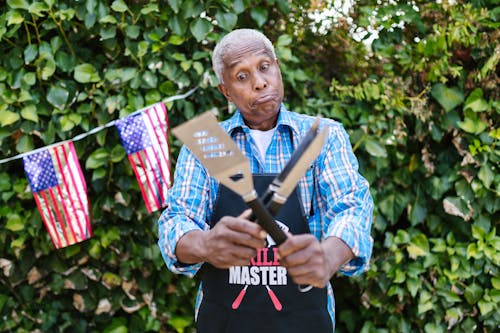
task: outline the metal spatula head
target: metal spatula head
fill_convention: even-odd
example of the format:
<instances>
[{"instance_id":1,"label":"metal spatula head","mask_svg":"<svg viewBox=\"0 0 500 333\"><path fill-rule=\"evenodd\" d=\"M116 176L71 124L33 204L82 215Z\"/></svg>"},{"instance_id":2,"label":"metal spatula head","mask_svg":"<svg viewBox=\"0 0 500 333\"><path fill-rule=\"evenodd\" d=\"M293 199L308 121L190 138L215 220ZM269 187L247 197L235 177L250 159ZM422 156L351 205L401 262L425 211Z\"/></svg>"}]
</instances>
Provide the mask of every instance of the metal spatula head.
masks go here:
<instances>
[{"instance_id":1,"label":"metal spatula head","mask_svg":"<svg viewBox=\"0 0 500 333\"><path fill-rule=\"evenodd\" d=\"M214 178L236 193L244 197L248 194L253 191L254 187L253 181L248 160L239 149L232 139L219 125L214 115L209 112L206 112L172 129L172 133L183 142L200 161Z\"/></svg>"}]
</instances>

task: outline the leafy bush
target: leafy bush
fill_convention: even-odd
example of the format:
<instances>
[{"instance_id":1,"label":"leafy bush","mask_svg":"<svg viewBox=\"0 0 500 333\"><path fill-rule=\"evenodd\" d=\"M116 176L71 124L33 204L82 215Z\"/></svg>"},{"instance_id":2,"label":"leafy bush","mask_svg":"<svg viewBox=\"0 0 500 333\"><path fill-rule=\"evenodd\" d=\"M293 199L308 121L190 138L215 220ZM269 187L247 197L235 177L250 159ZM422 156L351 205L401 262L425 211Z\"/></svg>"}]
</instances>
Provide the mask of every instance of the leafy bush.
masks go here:
<instances>
[{"instance_id":1,"label":"leafy bush","mask_svg":"<svg viewBox=\"0 0 500 333\"><path fill-rule=\"evenodd\" d=\"M223 119L231 112L217 88L209 60L212 48L221 35L235 27L260 27L276 44L285 83L286 102L292 110L339 119L348 129L363 174L369 179L376 204L374 229L375 247L371 270L357 279L334 277L339 332L493 332L498 325L500 243L497 228L500 219L499 124L500 7L490 0L439 4L419 1L410 4L359 2L352 8L351 18L341 17L323 31L307 14L328 4L319 2L274 0L264 1L200 1L8 0L0 5L0 105L0 147L3 158L72 138L143 107L198 87L188 99L167 103L171 128L205 110L217 110ZM197 281L168 273L156 244L156 222L160 212L148 215L131 169L114 128L110 127L74 143L89 187L94 235L89 241L54 251L36 208L19 159L0 165L0 304L0 331L31 332L192 332L193 306ZM368 39L372 30L379 33L369 49L354 39L353 32ZM173 167L180 143L171 138Z\"/></svg>"}]
</instances>

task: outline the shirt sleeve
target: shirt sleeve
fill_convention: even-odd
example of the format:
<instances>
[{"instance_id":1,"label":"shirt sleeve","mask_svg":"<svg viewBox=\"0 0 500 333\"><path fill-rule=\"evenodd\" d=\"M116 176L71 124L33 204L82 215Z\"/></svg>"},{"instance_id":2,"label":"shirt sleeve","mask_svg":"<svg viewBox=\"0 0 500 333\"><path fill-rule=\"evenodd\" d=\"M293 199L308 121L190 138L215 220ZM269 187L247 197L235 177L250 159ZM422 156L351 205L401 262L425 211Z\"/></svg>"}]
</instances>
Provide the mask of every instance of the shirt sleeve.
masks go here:
<instances>
[{"instance_id":1,"label":"shirt sleeve","mask_svg":"<svg viewBox=\"0 0 500 333\"><path fill-rule=\"evenodd\" d=\"M180 262L177 257L175 251L178 241L187 233L193 230L208 230L209 226L206 222L210 195L209 190L210 180L208 175L199 162L185 146L180 151L176 166L176 170L174 176L174 183L168 193L166 201L167 207L162 213L158 222L158 233L159 237L158 244L163 258L169 270L177 274L183 274L192 277L201 267L202 263L199 263L190 265Z\"/></svg>"},{"instance_id":2,"label":"shirt sleeve","mask_svg":"<svg viewBox=\"0 0 500 333\"><path fill-rule=\"evenodd\" d=\"M369 190L369 185L366 179L361 176L358 171L358 162L352 150L348 135L341 124L331 122L328 140L323 154L318 161L320 166L318 173L318 183L320 195L319 206L323 214L325 226L325 238L333 236L340 238L352 251L355 257L347 263L340 267L339 271L346 275L357 275L368 269L373 247L373 240L370 234L373 214L373 200Z\"/></svg>"}]
</instances>

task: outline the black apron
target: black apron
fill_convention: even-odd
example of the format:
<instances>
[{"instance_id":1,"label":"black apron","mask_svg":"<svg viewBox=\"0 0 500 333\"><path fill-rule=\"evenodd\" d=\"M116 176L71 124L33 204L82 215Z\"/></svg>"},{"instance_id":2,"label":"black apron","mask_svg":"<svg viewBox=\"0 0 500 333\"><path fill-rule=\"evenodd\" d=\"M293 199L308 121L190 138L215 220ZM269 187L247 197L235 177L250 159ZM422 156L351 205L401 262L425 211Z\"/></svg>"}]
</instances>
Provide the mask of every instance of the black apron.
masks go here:
<instances>
[{"instance_id":1,"label":"black apron","mask_svg":"<svg viewBox=\"0 0 500 333\"><path fill-rule=\"evenodd\" d=\"M332 321L327 309L327 295L326 288L313 288L303 294L275 257L276 245L269 246L260 250L249 266L240 266L227 269L218 269L206 262L202 269L203 298L197 317L197 333L302 333L306 332L323 333L333 333ZM294 191L277 215L276 220L284 224L282 228L294 234L310 233L297 192ZM237 216L248 208L240 196L221 184L212 217L211 228L224 216ZM255 188L261 197L275 176L267 175L253 175Z\"/></svg>"}]
</instances>

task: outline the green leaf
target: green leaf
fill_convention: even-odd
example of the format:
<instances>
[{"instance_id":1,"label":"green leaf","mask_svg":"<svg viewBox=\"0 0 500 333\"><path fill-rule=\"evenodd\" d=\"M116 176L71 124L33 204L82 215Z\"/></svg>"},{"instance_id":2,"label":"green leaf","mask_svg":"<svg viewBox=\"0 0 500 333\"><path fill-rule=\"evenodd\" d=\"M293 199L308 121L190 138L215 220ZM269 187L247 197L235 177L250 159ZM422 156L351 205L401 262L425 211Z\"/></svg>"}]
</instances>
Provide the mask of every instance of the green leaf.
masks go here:
<instances>
[{"instance_id":1,"label":"green leaf","mask_svg":"<svg viewBox=\"0 0 500 333\"><path fill-rule=\"evenodd\" d=\"M478 178L482 181L486 188L490 188L490 187L493 182L495 178L495 174L491 169L488 164L483 164L485 165L482 165L478 173Z\"/></svg>"},{"instance_id":2,"label":"green leaf","mask_svg":"<svg viewBox=\"0 0 500 333\"><path fill-rule=\"evenodd\" d=\"M35 73L25 73L23 77L23 81L30 86L33 86L36 82L36 77Z\"/></svg>"},{"instance_id":3,"label":"green leaf","mask_svg":"<svg viewBox=\"0 0 500 333\"><path fill-rule=\"evenodd\" d=\"M113 39L116 35L116 26L111 26L107 28L102 28L100 31L101 38L102 40Z\"/></svg>"},{"instance_id":4,"label":"green leaf","mask_svg":"<svg viewBox=\"0 0 500 333\"><path fill-rule=\"evenodd\" d=\"M484 79L488 76L490 72L494 71L497 67L497 65L500 61L500 47L497 43L497 45L491 56L486 62L480 71L480 75L479 76Z\"/></svg>"},{"instance_id":5,"label":"green leaf","mask_svg":"<svg viewBox=\"0 0 500 333\"><path fill-rule=\"evenodd\" d=\"M483 288L479 285L475 283L470 284L472 285L467 286L464 292L464 296L468 303L472 305L475 304L482 298L483 294Z\"/></svg>"},{"instance_id":6,"label":"green leaf","mask_svg":"<svg viewBox=\"0 0 500 333\"><path fill-rule=\"evenodd\" d=\"M132 39L136 39L139 35L141 30L139 26L135 25L128 25L125 30L127 37L131 38Z\"/></svg>"},{"instance_id":7,"label":"green leaf","mask_svg":"<svg viewBox=\"0 0 500 333\"><path fill-rule=\"evenodd\" d=\"M408 290L409 290L411 296L414 297L416 296L418 291L421 287L421 283L419 279L413 278L408 278L406 281L406 285Z\"/></svg>"},{"instance_id":8,"label":"green leaf","mask_svg":"<svg viewBox=\"0 0 500 333\"><path fill-rule=\"evenodd\" d=\"M276 45L278 47L282 47L291 45L291 44L293 40L292 36L288 34L284 34L279 37L277 42Z\"/></svg>"},{"instance_id":9,"label":"green leaf","mask_svg":"<svg viewBox=\"0 0 500 333\"><path fill-rule=\"evenodd\" d=\"M184 41L184 37L177 35L171 35L168 40L168 43L174 45L182 45L182 44Z\"/></svg>"},{"instance_id":10,"label":"green leaf","mask_svg":"<svg viewBox=\"0 0 500 333\"><path fill-rule=\"evenodd\" d=\"M104 16L98 21L103 24L109 23L107 24L117 24L117 21L115 17L111 15L105 15L107 16Z\"/></svg>"},{"instance_id":11,"label":"green leaf","mask_svg":"<svg viewBox=\"0 0 500 333\"><path fill-rule=\"evenodd\" d=\"M114 11L123 13L124 12L128 10L128 7L126 3L122 0L116 0L112 3L111 7Z\"/></svg>"},{"instance_id":12,"label":"green leaf","mask_svg":"<svg viewBox=\"0 0 500 333\"><path fill-rule=\"evenodd\" d=\"M176 329L177 332L181 333L185 332L185 328L192 324L192 320L191 317L187 316L179 316L177 315L169 320L169 324Z\"/></svg>"},{"instance_id":13,"label":"green leaf","mask_svg":"<svg viewBox=\"0 0 500 333\"><path fill-rule=\"evenodd\" d=\"M182 3L182 0L168 0L168 2L170 6L176 14L179 12L180 7Z\"/></svg>"},{"instance_id":14,"label":"green leaf","mask_svg":"<svg viewBox=\"0 0 500 333\"><path fill-rule=\"evenodd\" d=\"M202 17L199 15L203 12L204 8L203 3L197 0L186 0L182 2L182 5L183 17L187 19L190 18L195 18Z\"/></svg>"},{"instance_id":15,"label":"green leaf","mask_svg":"<svg viewBox=\"0 0 500 333\"><path fill-rule=\"evenodd\" d=\"M150 44L146 41L143 41L139 42L137 46L138 46L137 55L140 58L147 54L149 45Z\"/></svg>"},{"instance_id":16,"label":"green leaf","mask_svg":"<svg viewBox=\"0 0 500 333\"><path fill-rule=\"evenodd\" d=\"M231 31L233 29L237 22L237 15L233 13L226 13L219 11L215 14L215 18L220 27L227 31Z\"/></svg>"},{"instance_id":17,"label":"green leaf","mask_svg":"<svg viewBox=\"0 0 500 333\"><path fill-rule=\"evenodd\" d=\"M492 311L499 305L493 302L489 302L482 300L481 299L478 303L478 305L480 312L482 316L485 316Z\"/></svg>"},{"instance_id":18,"label":"green leaf","mask_svg":"<svg viewBox=\"0 0 500 333\"><path fill-rule=\"evenodd\" d=\"M25 225L20 215L16 214L12 214L7 217L6 229L10 230L11 231L16 232L24 229Z\"/></svg>"},{"instance_id":19,"label":"green leaf","mask_svg":"<svg viewBox=\"0 0 500 333\"><path fill-rule=\"evenodd\" d=\"M491 276L491 281L492 285L495 289L500 290L500 277L497 277L493 276L492 278Z\"/></svg>"},{"instance_id":20,"label":"green leaf","mask_svg":"<svg viewBox=\"0 0 500 333\"><path fill-rule=\"evenodd\" d=\"M110 161L114 163L117 163L123 160L126 156L126 152L123 146L121 145L116 145L112 150L110 156Z\"/></svg>"},{"instance_id":21,"label":"green leaf","mask_svg":"<svg viewBox=\"0 0 500 333\"><path fill-rule=\"evenodd\" d=\"M105 148L100 148L96 150L88 157L88 158L85 165L87 169L96 169L107 164L109 154Z\"/></svg>"},{"instance_id":22,"label":"green leaf","mask_svg":"<svg viewBox=\"0 0 500 333\"><path fill-rule=\"evenodd\" d=\"M111 69L105 73L105 79L113 83L114 84L119 83L123 83L132 80L137 74L137 69L133 67L129 67L125 68Z\"/></svg>"},{"instance_id":23,"label":"green leaf","mask_svg":"<svg viewBox=\"0 0 500 333\"><path fill-rule=\"evenodd\" d=\"M100 78L94 66L93 65L88 63L84 63L75 67L74 74L74 76L75 80L81 83L96 82L100 81Z\"/></svg>"},{"instance_id":24,"label":"green leaf","mask_svg":"<svg viewBox=\"0 0 500 333\"><path fill-rule=\"evenodd\" d=\"M187 24L184 18L183 19L180 15L176 15L169 19L168 24L169 28L177 35L182 36L184 35L187 29Z\"/></svg>"},{"instance_id":25,"label":"green leaf","mask_svg":"<svg viewBox=\"0 0 500 333\"><path fill-rule=\"evenodd\" d=\"M256 22L259 27L262 27L265 22L267 21L268 17L268 13L267 9L259 7L255 7L251 9L251 11L250 15L255 22Z\"/></svg>"},{"instance_id":26,"label":"green leaf","mask_svg":"<svg viewBox=\"0 0 500 333\"><path fill-rule=\"evenodd\" d=\"M95 180L101 179L105 177L107 173L107 169L105 167L101 167L99 168L94 170L94 171L92 174L92 181L97 181Z\"/></svg>"},{"instance_id":27,"label":"green leaf","mask_svg":"<svg viewBox=\"0 0 500 333\"><path fill-rule=\"evenodd\" d=\"M58 86L51 86L47 95L47 100L50 104L59 109L62 110L65 108L69 95L69 91L66 89L62 87Z\"/></svg>"},{"instance_id":28,"label":"green leaf","mask_svg":"<svg viewBox=\"0 0 500 333\"><path fill-rule=\"evenodd\" d=\"M75 123L71 118L69 115L62 115L59 120L61 125L61 130L64 132L71 131L69 130L73 129L76 124Z\"/></svg>"},{"instance_id":29,"label":"green leaf","mask_svg":"<svg viewBox=\"0 0 500 333\"><path fill-rule=\"evenodd\" d=\"M2 127L4 127L12 124L19 120L20 118L19 114L13 112L8 110L2 110L4 111L0 112L0 123Z\"/></svg>"},{"instance_id":30,"label":"green leaf","mask_svg":"<svg viewBox=\"0 0 500 333\"><path fill-rule=\"evenodd\" d=\"M487 111L489 106L487 102L483 99L477 99L475 100L465 104L464 109L464 110L469 109L475 112L480 112Z\"/></svg>"},{"instance_id":31,"label":"green leaf","mask_svg":"<svg viewBox=\"0 0 500 333\"><path fill-rule=\"evenodd\" d=\"M34 149L34 145L31 136L25 135L18 140L18 141L16 145L16 150L21 153L29 152L30 151Z\"/></svg>"},{"instance_id":32,"label":"green leaf","mask_svg":"<svg viewBox=\"0 0 500 333\"><path fill-rule=\"evenodd\" d=\"M450 214L451 215L458 216L464 219L468 216L469 211L466 205L460 198L456 197L446 197L443 201L443 207L446 213Z\"/></svg>"},{"instance_id":33,"label":"green leaf","mask_svg":"<svg viewBox=\"0 0 500 333\"><path fill-rule=\"evenodd\" d=\"M92 28L95 24L97 18L96 14L92 13L87 13L85 16L84 23L86 28L88 29Z\"/></svg>"},{"instance_id":34,"label":"green leaf","mask_svg":"<svg viewBox=\"0 0 500 333\"><path fill-rule=\"evenodd\" d=\"M126 318L113 318L110 324L104 328L103 333L128 333Z\"/></svg>"},{"instance_id":35,"label":"green leaf","mask_svg":"<svg viewBox=\"0 0 500 333\"><path fill-rule=\"evenodd\" d=\"M444 84L438 83L432 87L431 94L436 100L443 108L447 113L459 105L464 101L464 96L462 92L456 87L448 88Z\"/></svg>"},{"instance_id":36,"label":"green leaf","mask_svg":"<svg viewBox=\"0 0 500 333\"><path fill-rule=\"evenodd\" d=\"M28 105L21 110L21 115L23 119L34 121L32 122L38 123L38 116L37 112L36 107L35 105Z\"/></svg>"},{"instance_id":37,"label":"green leaf","mask_svg":"<svg viewBox=\"0 0 500 333\"><path fill-rule=\"evenodd\" d=\"M212 24L207 20L203 18L198 18L192 22L190 26L190 30L191 32L198 42L201 42L204 38L208 32L210 32L213 28Z\"/></svg>"},{"instance_id":38,"label":"green leaf","mask_svg":"<svg viewBox=\"0 0 500 333\"><path fill-rule=\"evenodd\" d=\"M56 68L56 64L51 54L45 53L39 57L35 63L38 71L41 71L41 76L42 80L48 80L55 72Z\"/></svg>"},{"instance_id":39,"label":"green leaf","mask_svg":"<svg viewBox=\"0 0 500 333\"><path fill-rule=\"evenodd\" d=\"M234 10L236 14L239 14L245 11L245 5L243 0L235 0L232 2L233 6L233 10Z\"/></svg>"},{"instance_id":40,"label":"green leaf","mask_svg":"<svg viewBox=\"0 0 500 333\"><path fill-rule=\"evenodd\" d=\"M29 7L29 11L30 13L38 16L41 17L45 16L43 12L47 12L49 10L49 6L48 8L47 4L40 2L33 2Z\"/></svg>"},{"instance_id":41,"label":"green leaf","mask_svg":"<svg viewBox=\"0 0 500 333\"><path fill-rule=\"evenodd\" d=\"M424 332L427 333L443 333L445 332L444 328L434 323L426 323L424 327Z\"/></svg>"},{"instance_id":42,"label":"green leaf","mask_svg":"<svg viewBox=\"0 0 500 333\"><path fill-rule=\"evenodd\" d=\"M102 277L102 282L109 288L114 288L121 285L121 277L111 272L105 272Z\"/></svg>"},{"instance_id":43,"label":"green leaf","mask_svg":"<svg viewBox=\"0 0 500 333\"><path fill-rule=\"evenodd\" d=\"M152 12L160 12L158 5L159 4L146 4L141 10L141 14L146 15Z\"/></svg>"},{"instance_id":44,"label":"green leaf","mask_svg":"<svg viewBox=\"0 0 500 333\"><path fill-rule=\"evenodd\" d=\"M120 232L118 228L117 227L113 227L111 228L105 232L100 234L99 237L100 242L103 248L106 248L114 241L120 240Z\"/></svg>"},{"instance_id":45,"label":"green leaf","mask_svg":"<svg viewBox=\"0 0 500 333\"><path fill-rule=\"evenodd\" d=\"M415 202L414 206L411 208L410 215L410 220L413 226L424 221L427 216L428 210L427 212L427 208L423 206L420 202Z\"/></svg>"},{"instance_id":46,"label":"green leaf","mask_svg":"<svg viewBox=\"0 0 500 333\"><path fill-rule=\"evenodd\" d=\"M76 65L76 59L75 57L70 55L63 51L58 51L56 54L55 59L57 67L61 69L66 73L70 73Z\"/></svg>"},{"instance_id":47,"label":"green leaf","mask_svg":"<svg viewBox=\"0 0 500 333\"><path fill-rule=\"evenodd\" d=\"M50 9L51 8L52 8L54 4L55 0L44 0L45 4L46 2Z\"/></svg>"},{"instance_id":48,"label":"green leaf","mask_svg":"<svg viewBox=\"0 0 500 333\"><path fill-rule=\"evenodd\" d=\"M30 63L32 61L37 57L38 53L38 47L36 44L32 44L25 48L24 53L24 59L26 64Z\"/></svg>"},{"instance_id":49,"label":"green leaf","mask_svg":"<svg viewBox=\"0 0 500 333\"><path fill-rule=\"evenodd\" d=\"M467 115L464 121L460 121L457 123L459 127L460 128L465 131L469 133L472 133L477 134L481 133L485 130L487 126L480 118L475 116L473 117L467 117Z\"/></svg>"},{"instance_id":50,"label":"green leaf","mask_svg":"<svg viewBox=\"0 0 500 333\"><path fill-rule=\"evenodd\" d=\"M146 71L143 75L142 77L143 81L147 84L149 88L156 88L157 86L158 80L155 74L150 71Z\"/></svg>"},{"instance_id":51,"label":"green leaf","mask_svg":"<svg viewBox=\"0 0 500 333\"><path fill-rule=\"evenodd\" d=\"M17 9L23 9L27 10L29 8L29 4L28 1L24 0L7 0L7 3L10 8Z\"/></svg>"},{"instance_id":52,"label":"green leaf","mask_svg":"<svg viewBox=\"0 0 500 333\"><path fill-rule=\"evenodd\" d=\"M375 157L380 157L384 158L387 157L387 152L384 146L382 145L378 142L370 138L365 141L365 148L367 152L371 155Z\"/></svg>"},{"instance_id":53,"label":"green leaf","mask_svg":"<svg viewBox=\"0 0 500 333\"><path fill-rule=\"evenodd\" d=\"M12 11L7 12L6 16L7 20L7 25L15 25L24 22L24 16L16 10L12 10Z\"/></svg>"},{"instance_id":54,"label":"green leaf","mask_svg":"<svg viewBox=\"0 0 500 333\"><path fill-rule=\"evenodd\" d=\"M427 237L423 234L418 234L413 237L410 243L407 248L408 253L410 257L410 258L415 259L418 257L422 256L426 256L429 252L429 243Z\"/></svg>"}]
</instances>

